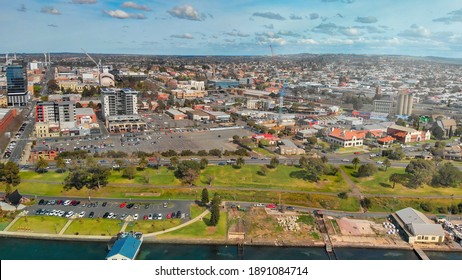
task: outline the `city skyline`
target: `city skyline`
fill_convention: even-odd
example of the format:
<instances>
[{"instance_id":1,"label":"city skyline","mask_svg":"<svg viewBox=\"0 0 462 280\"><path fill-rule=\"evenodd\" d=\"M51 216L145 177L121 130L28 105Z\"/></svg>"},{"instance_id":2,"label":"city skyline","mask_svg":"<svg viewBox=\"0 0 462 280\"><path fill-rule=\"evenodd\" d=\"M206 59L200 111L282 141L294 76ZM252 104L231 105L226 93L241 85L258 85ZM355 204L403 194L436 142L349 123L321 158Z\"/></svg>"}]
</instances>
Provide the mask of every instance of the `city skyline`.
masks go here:
<instances>
[{"instance_id":1,"label":"city skyline","mask_svg":"<svg viewBox=\"0 0 462 280\"><path fill-rule=\"evenodd\" d=\"M92 53L114 53L168 55L271 55L269 45L273 45L275 54L315 53L376 54L431 56L462 58L462 5L449 0L439 1L383 1L350 0L270 1L166 1L141 0L131 1L77 0L26 0L17 2L10 1L1 4L0 31L6 36L0 48L1 53L81 52L81 47Z\"/></svg>"}]
</instances>

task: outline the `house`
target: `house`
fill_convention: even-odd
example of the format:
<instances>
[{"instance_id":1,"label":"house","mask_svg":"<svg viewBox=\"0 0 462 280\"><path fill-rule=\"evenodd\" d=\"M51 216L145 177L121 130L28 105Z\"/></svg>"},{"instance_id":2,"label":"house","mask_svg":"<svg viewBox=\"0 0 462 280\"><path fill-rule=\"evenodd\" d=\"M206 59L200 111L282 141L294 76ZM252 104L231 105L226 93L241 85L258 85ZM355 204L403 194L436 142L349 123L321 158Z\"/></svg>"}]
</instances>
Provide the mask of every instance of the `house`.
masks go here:
<instances>
[{"instance_id":1,"label":"house","mask_svg":"<svg viewBox=\"0 0 462 280\"><path fill-rule=\"evenodd\" d=\"M390 136L387 136L379 139L377 139L377 143L381 145L381 146L385 148L386 147L390 147L390 146L396 139L394 137Z\"/></svg>"},{"instance_id":2,"label":"house","mask_svg":"<svg viewBox=\"0 0 462 280\"><path fill-rule=\"evenodd\" d=\"M281 143L278 148L279 153L282 155L300 155L305 154L305 150L296 146L291 140L286 139L282 139L281 142Z\"/></svg>"},{"instance_id":3,"label":"house","mask_svg":"<svg viewBox=\"0 0 462 280\"><path fill-rule=\"evenodd\" d=\"M446 119L444 120L436 120L436 123L435 121L434 125L439 127L445 132L444 136L447 137L451 136L452 137L457 128L457 124L455 120L453 119ZM449 135L450 134L452 135Z\"/></svg>"},{"instance_id":4,"label":"house","mask_svg":"<svg viewBox=\"0 0 462 280\"><path fill-rule=\"evenodd\" d=\"M131 235L128 235L124 237L117 240L112 247L110 251L106 256L106 260L134 260L139 251L139 249L143 241Z\"/></svg>"},{"instance_id":5,"label":"house","mask_svg":"<svg viewBox=\"0 0 462 280\"><path fill-rule=\"evenodd\" d=\"M407 237L410 244L419 243L441 243L444 241L445 235L443 228L440 224L435 224L430 220L422 213L410 207L397 211L392 216L402 229Z\"/></svg>"},{"instance_id":6,"label":"house","mask_svg":"<svg viewBox=\"0 0 462 280\"><path fill-rule=\"evenodd\" d=\"M9 194L5 196L5 201L10 204L14 206L18 206L21 202L22 204L23 196L19 194L18 190L16 188L16 190Z\"/></svg>"},{"instance_id":7,"label":"house","mask_svg":"<svg viewBox=\"0 0 462 280\"><path fill-rule=\"evenodd\" d=\"M252 136L252 139L257 143L258 143L263 140L269 141L268 142L268 144L271 145L276 145L276 142L280 140L279 139L278 137L271 134L256 134Z\"/></svg>"},{"instance_id":8,"label":"house","mask_svg":"<svg viewBox=\"0 0 462 280\"><path fill-rule=\"evenodd\" d=\"M429 130L425 131L419 131L412 128L401 126L395 124L390 126L387 129L387 134L393 137L398 141L403 143L418 142L430 140L431 134Z\"/></svg>"},{"instance_id":9,"label":"house","mask_svg":"<svg viewBox=\"0 0 462 280\"><path fill-rule=\"evenodd\" d=\"M462 160L462 149L460 146L456 145L448 147L446 147L444 148L443 155L444 159L451 160Z\"/></svg>"},{"instance_id":10,"label":"house","mask_svg":"<svg viewBox=\"0 0 462 280\"><path fill-rule=\"evenodd\" d=\"M331 132L329 133L327 137L327 141L330 143L339 145L341 147L352 147L363 146L363 141L366 135L366 131L345 130L338 128L332 128Z\"/></svg>"}]
</instances>

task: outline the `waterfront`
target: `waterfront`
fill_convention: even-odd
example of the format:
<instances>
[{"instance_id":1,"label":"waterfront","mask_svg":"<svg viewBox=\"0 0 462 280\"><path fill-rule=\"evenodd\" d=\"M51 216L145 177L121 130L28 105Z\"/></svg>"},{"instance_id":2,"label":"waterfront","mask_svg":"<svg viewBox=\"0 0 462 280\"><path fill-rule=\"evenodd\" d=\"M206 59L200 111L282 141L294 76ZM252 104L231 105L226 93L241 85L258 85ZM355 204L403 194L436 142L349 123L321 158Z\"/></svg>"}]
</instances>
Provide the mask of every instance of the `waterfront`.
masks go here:
<instances>
[{"instance_id":1,"label":"waterfront","mask_svg":"<svg viewBox=\"0 0 462 280\"><path fill-rule=\"evenodd\" d=\"M11 238L0 238L0 259L6 260L103 260L107 253L107 243L101 242L84 242L43 240ZM236 246L214 245L188 245L144 243L137 259L146 260L236 260L241 259L238 255ZM282 247L246 246L244 252L243 259L252 260L329 260L323 247ZM413 251L405 250L372 249L356 248L337 248L336 252L339 259L344 260L417 260L418 258ZM462 260L462 252L426 252L431 259L450 260Z\"/></svg>"}]
</instances>

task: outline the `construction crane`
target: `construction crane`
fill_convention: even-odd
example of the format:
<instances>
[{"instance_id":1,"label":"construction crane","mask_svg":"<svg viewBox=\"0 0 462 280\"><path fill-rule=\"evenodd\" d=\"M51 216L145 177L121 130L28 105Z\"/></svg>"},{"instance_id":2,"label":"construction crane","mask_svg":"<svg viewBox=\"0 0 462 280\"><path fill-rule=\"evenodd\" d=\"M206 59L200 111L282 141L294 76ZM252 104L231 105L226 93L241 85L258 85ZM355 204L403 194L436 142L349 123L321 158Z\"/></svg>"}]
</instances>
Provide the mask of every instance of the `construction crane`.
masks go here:
<instances>
[{"instance_id":1,"label":"construction crane","mask_svg":"<svg viewBox=\"0 0 462 280\"><path fill-rule=\"evenodd\" d=\"M101 60L98 61L100 62L96 62L83 48L80 49L86 54L89 59L90 57L90 60L96 64L98 73L98 85L101 86L101 68L102 70L101 64Z\"/></svg>"},{"instance_id":2,"label":"construction crane","mask_svg":"<svg viewBox=\"0 0 462 280\"><path fill-rule=\"evenodd\" d=\"M284 82L282 87L279 91L279 103L278 108L279 106L278 119L278 125L279 127L282 123L282 116L283 100L286 86L286 82ZM274 64L274 56L275 58L274 51L272 45L270 45L271 52L273 61ZM280 79L279 72L276 66L276 73L278 81L279 83Z\"/></svg>"}]
</instances>

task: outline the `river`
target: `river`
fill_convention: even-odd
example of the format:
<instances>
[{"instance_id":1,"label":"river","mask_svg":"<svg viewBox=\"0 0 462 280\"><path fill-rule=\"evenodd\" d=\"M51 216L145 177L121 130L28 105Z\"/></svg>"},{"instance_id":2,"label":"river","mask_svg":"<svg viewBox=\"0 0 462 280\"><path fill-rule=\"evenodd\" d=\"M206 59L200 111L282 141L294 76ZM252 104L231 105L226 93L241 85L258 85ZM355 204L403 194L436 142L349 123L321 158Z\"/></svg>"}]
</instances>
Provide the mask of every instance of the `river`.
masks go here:
<instances>
[{"instance_id":1,"label":"river","mask_svg":"<svg viewBox=\"0 0 462 280\"><path fill-rule=\"evenodd\" d=\"M315 247L281 247L245 246L243 258L239 257L236 246L214 245L187 245L143 243L137 259L146 260L236 260L240 259L255 260L327 260L328 256L323 248ZM0 238L0 259L5 260L99 260L104 259L107 253L107 243L99 242L59 241L12 238ZM417 256L413 251L405 250L371 249L357 248L335 248L337 258L343 260L418 260ZM432 252L426 251L427 255L432 259L447 260L462 260L462 252Z\"/></svg>"}]
</instances>

